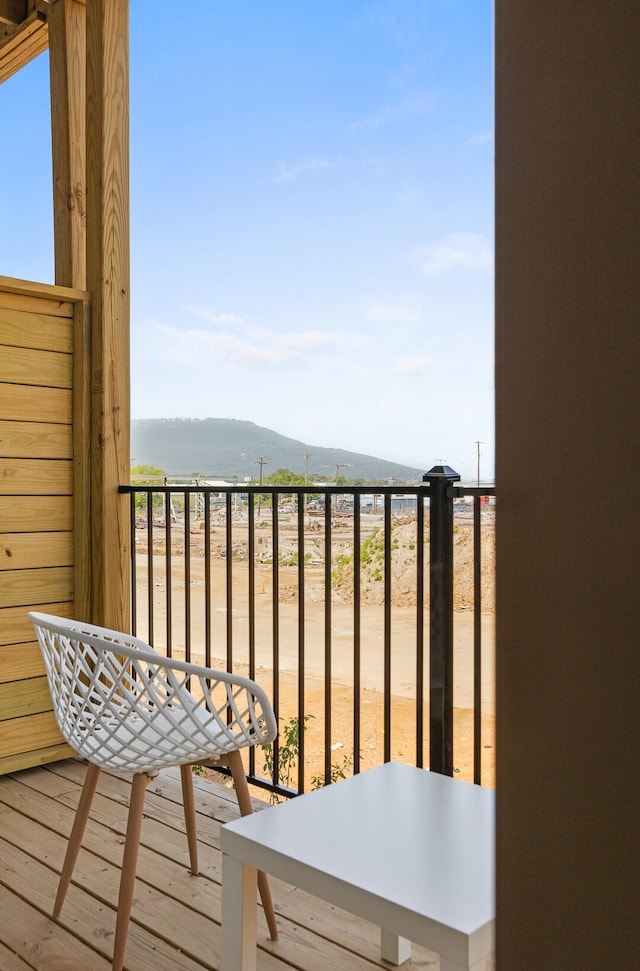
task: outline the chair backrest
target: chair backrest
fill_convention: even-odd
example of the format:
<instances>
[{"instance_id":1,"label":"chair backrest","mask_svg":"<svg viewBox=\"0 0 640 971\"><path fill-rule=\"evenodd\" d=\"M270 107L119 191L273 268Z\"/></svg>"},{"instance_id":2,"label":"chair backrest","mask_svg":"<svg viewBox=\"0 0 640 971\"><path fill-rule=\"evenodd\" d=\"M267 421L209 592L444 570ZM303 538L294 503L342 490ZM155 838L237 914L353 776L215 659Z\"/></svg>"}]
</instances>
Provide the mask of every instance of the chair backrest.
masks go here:
<instances>
[{"instance_id":1,"label":"chair backrest","mask_svg":"<svg viewBox=\"0 0 640 971\"><path fill-rule=\"evenodd\" d=\"M122 772L154 772L163 767L213 759L237 749L272 742L277 733L277 722L265 690L250 679L175 659L165 658L140 639L124 633L52 615L34 612L28 615L35 628L42 653L58 726L67 743L79 754L99 766Z\"/></svg>"}]
</instances>

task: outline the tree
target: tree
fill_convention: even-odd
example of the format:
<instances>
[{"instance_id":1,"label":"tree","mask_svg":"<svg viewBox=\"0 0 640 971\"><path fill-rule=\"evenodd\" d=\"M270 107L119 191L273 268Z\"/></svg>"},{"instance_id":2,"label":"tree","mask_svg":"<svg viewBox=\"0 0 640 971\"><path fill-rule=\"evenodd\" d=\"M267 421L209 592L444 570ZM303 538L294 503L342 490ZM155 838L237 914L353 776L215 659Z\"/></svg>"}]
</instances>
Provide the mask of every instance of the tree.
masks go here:
<instances>
[{"instance_id":1,"label":"tree","mask_svg":"<svg viewBox=\"0 0 640 971\"><path fill-rule=\"evenodd\" d=\"M293 473L287 469L280 468L273 473L263 478L262 484L275 486L280 485L284 485L297 487L305 485L305 478L304 474L299 474Z\"/></svg>"},{"instance_id":2,"label":"tree","mask_svg":"<svg viewBox=\"0 0 640 971\"><path fill-rule=\"evenodd\" d=\"M134 485L147 486L151 486L159 484L163 484L165 476L164 470L154 466L146 464L140 464L142 465L132 466L130 472L131 479ZM135 508L136 514L145 515L148 509L147 492L140 492L135 494ZM152 507L155 512L164 509L165 502L163 496L154 494L152 498Z\"/></svg>"}]
</instances>

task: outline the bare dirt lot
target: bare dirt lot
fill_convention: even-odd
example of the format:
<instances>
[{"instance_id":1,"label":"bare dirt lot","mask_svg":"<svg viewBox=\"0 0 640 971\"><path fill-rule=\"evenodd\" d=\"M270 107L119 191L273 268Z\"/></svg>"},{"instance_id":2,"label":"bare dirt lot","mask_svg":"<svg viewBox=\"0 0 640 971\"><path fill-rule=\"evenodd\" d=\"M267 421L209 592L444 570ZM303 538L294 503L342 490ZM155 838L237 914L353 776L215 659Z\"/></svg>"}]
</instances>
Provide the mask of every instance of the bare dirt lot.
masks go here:
<instances>
[{"instance_id":1,"label":"bare dirt lot","mask_svg":"<svg viewBox=\"0 0 640 971\"><path fill-rule=\"evenodd\" d=\"M282 727L298 713L301 630L304 635L304 711L311 716L305 731L305 781L322 774L325 727L325 677L331 681L331 761L337 768L349 770L354 752L354 628L352 535L348 524L332 529L331 558L333 567L330 604L325 603L325 537L316 520L309 520L304 539L304 598L299 598L297 531L293 521L282 523L278 531L278 571L273 570L273 538L270 525L256 529L255 606L256 679L268 689L277 705ZM185 572L185 530L172 529L170 569L173 583L168 591L164 527L153 529L153 554L149 557L147 529L136 530L138 632L161 648L166 644L169 615L173 653L180 654L189 640L191 659L204 662L208 628L211 666L227 667L227 647L231 645L234 671L248 672L249 644L249 589L246 527L234 523L229 564L227 560L227 537L223 525L213 524L209 542L209 559L205 559L205 537L200 523L193 524L188 537L189 567ZM397 521L393 528L392 599L389 623L391 646L391 758L412 762L416 753L416 685L418 617L416 607L415 521ZM384 666L384 613L378 554L379 522L370 521L363 535L371 561L362 563L362 588L359 614L361 655L360 734L361 768L376 764L383 760ZM455 586L454 653L454 764L458 777L473 779L473 542L471 523L461 521L454 537ZM491 521L482 527L482 736L482 782L494 785L494 558L493 525ZM428 687L425 692L423 745L428 765ZM278 678L274 681L274 631L278 630ZM150 630L147 590L150 568L153 604ZM425 611L426 624L424 669L428 680L428 616ZM204 597L207 578L212 591L207 612ZM428 541L424 557L428 564Z\"/></svg>"}]
</instances>

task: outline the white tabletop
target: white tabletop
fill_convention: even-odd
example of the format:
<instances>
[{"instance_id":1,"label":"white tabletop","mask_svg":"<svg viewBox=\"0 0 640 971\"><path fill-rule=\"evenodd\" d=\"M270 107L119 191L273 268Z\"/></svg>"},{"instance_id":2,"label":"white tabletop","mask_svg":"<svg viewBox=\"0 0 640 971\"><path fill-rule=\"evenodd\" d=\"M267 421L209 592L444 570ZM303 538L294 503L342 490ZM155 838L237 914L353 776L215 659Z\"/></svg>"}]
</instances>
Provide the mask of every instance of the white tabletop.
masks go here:
<instances>
[{"instance_id":1,"label":"white tabletop","mask_svg":"<svg viewBox=\"0 0 640 971\"><path fill-rule=\"evenodd\" d=\"M381 901L469 936L492 922L495 915L494 870L495 792L471 784L398 763L387 764L223 826L223 849L233 856L295 884L298 876L326 877L346 889L362 890Z\"/></svg>"}]
</instances>

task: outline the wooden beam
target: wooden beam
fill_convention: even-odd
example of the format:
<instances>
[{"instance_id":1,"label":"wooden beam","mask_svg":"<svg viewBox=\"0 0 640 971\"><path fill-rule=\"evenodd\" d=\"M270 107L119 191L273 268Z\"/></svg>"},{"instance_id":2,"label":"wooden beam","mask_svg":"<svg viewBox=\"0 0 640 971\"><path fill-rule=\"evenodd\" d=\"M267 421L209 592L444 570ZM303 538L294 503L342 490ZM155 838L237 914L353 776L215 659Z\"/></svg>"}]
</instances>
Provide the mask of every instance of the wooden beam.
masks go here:
<instances>
[{"instance_id":1,"label":"wooden beam","mask_svg":"<svg viewBox=\"0 0 640 971\"><path fill-rule=\"evenodd\" d=\"M90 445L91 491L91 620L120 629L127 627L130 619L128 502L118 493L119 485L128 481L130 459L129 350L130 282L129 259L129 103L128 0L95 0L87 6L87 284L92 297L91 352L91 422Z\"/></svg>"},{"instance_id":2,"label":"wooden beam","mask_svg":"<svg viewBox=\"0 0 640 971\"><path fill-rule=\"evenodd\" d=\"M55 280L57 285L83 289L86 285L86 156L85 140L86 90L86 5L75 0L57 0L49 14L50 83L51 99L54 230Z\"/></svg>"},{"instance_id":3,"label":"wooden beam","mask_svg":"<svg viewBox=\"0 0 640 971\"><path fill-rule=\"evenodd\" d=\"M27 0L0 0L0 23L2 23L14 26L19 24L27 18Z\"/></svg>"},{"instance_id":4,"label":"wooden beam","mask_svg":"<svg viewBox=\"0 0 640 971\"><path fill-rule=\"evenodd\" d=\"M0 275L0 300L3 293L20 295L21 299L15 305L30 312L33 309L40 310L45 313L59 314L69 317L74 316L71 301L86 299L90 296L85 290L75 290ZM40 303L31 305L22 299L26 296L40 299Z\"/></svg>"},{"instance_id":5,"label":"wooden beam","mask_svg":"<svg viewBox=\"0 0 640 971\"><path fill-rule=\"evenodd\" d=\"M5 81L46 49L48 45L48 28L45 14L38 10L33 10L24 21L16 26L0 25L0 83Z\"/></svg>"}]
</instances>

